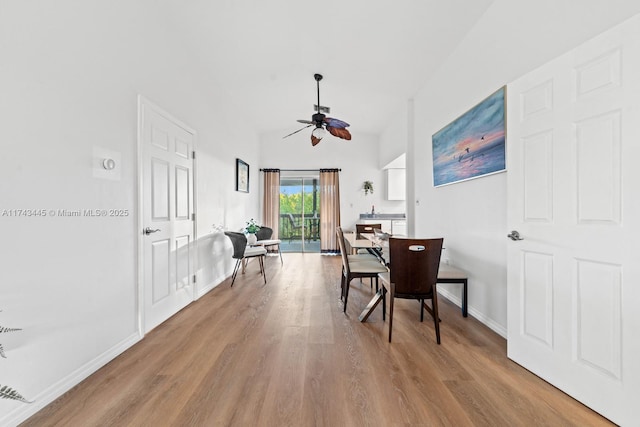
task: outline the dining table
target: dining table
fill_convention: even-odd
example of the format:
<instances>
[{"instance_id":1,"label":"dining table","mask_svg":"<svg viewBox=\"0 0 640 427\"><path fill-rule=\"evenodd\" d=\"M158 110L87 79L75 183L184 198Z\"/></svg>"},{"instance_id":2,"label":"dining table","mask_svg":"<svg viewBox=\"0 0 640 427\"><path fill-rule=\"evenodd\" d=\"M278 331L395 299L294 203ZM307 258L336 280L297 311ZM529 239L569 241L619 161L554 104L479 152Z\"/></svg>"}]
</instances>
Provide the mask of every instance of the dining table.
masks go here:
<instances>
[{"instance_id":1,"label":"dining table","mask_svg":"<svg viewBox=\"0 0 640 427\"><path fill-rule=\"evenodd\" d=\"M355 253L358 249L366 249L379 258L381 262L388 266L390 265L388 253L388 238L393 237L385 233L360 233L361 239L356 239L356 232L344 232L345 240ZM450 265L446 262L441 262L439 266L438 273L437 283L457 283L462 284L461 309L463 317L468 317L468 276L467 272L457 267ZM365 322L376 307L383 298L384 286L382 286L371 299L359 317L360 322Z\"/></svg>"},{"instance_id":2,"label":"dining table","mask_svg":"<svg viewBox=\"0 0 640 427\"><path fill-rule=\"evenodd\" d=\"M364 238L358 239L355 231L344 231L344 235L345 241L351 249L352 253L356 253L358 249L368 249L366 250L375 249L379 249L379 244L369 238ZM368 234L374 235L370 233L361 233L361 236L370 235Z\"/></svg>"}]
</instances>

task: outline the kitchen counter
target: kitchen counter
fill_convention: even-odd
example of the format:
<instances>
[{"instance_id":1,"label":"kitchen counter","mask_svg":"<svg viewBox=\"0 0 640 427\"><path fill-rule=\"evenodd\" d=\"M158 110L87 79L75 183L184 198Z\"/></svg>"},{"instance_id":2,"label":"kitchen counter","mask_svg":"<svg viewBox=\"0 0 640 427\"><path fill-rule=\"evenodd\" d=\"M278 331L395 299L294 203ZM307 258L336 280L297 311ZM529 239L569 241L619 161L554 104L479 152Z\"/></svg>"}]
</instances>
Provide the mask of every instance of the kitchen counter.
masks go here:
<instances>
[{"instance_id":1,"label":"kitchen counter","mask_svg":"<svg viewBox=\"0 0 640 427\"><path fill-rule=\"evenodd\" d=\"M358 223L372 224L379 223L381 226L384 232L397 235L406 235L406 214L402 213L381 213L379 214L360 214Z\"/></svg>"}]
</instances>

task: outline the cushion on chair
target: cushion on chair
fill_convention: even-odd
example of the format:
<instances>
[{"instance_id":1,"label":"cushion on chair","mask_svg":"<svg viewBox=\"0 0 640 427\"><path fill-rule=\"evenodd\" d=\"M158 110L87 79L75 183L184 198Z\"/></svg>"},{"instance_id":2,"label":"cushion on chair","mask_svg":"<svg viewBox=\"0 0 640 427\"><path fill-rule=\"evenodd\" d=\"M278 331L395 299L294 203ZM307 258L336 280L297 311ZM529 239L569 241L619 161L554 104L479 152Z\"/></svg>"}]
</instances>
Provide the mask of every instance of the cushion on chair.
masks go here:
<instances>
[{"instance_id":1,"label":"cushion on chair","mask_svg":"<svg viewBox=\"0 0 640 427\"><path fill-rule=\"evenodd\" d=\"M257 256L266 255L267 252L265 248L261 246L251 247L249 246L245 248L244 257L252 257Z\"/></svg>"},{"instance_id":2,"label":"cushion on chair","mask_svg":"<svg viewBox=\"0 0 640 427\"><path fill-rule=\"evenodd\" d=\"M386 267L379 262L375 261L356 261L358 262L349 263L349 268L352 273L383 273L389 271Z\"/></svg>"},{"instance_id":3,"label":"cushion on chair","mask_svg":"<svg viewBox=\"0 0 640 427\"><path fill-rule=\"evenodd\" d=\"M255 245L263 246L267 246L279 244L281 243L281 240L279 239L266 239L264 240L258 240Z\"/></svg>"},{"instance_id":4,"label":"cushion on chair","mask_svg":"<svg viewBox=\"0 0 640 427\"><path fill-rule=\"evenodd\" d=\"M349 263L363 261L374 261L379 262L378 258L374 255L373 255L369 253L365 254L361 254L347 255L347 256Z\"/></svg>"}]
</instances>

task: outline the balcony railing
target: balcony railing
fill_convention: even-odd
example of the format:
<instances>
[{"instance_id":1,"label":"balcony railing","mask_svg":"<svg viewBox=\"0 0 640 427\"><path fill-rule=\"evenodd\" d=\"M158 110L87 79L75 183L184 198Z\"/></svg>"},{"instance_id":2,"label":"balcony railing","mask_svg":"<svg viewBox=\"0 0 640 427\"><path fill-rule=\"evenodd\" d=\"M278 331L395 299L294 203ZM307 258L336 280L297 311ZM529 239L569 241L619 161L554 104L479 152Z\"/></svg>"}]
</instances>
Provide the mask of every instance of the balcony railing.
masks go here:
<instances>
[{"instance_id":1,"label":"balcony railing","mask_svg":"<svg viewBox=\"0 0 640 427\"><path fill-rule=\"evenodd\" d=\"M279 238L282 240L300 240L315 241L320 239L320 217L316 214L280 214L279 231Z\"/></svg>"}]
</instances>

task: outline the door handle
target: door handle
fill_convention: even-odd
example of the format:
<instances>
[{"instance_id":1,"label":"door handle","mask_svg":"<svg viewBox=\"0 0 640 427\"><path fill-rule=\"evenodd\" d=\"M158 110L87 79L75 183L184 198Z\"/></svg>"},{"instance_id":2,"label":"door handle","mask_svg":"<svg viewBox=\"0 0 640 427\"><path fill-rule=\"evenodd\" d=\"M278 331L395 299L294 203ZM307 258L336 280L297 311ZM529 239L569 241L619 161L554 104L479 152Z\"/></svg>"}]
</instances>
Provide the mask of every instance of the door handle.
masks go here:
<instances>
[{"instance_id":1,"label":"door handle","mask_svg":"<svg viewBox=\"0 0 640 427\"><path fill-rule=\"evenodd\" d=\"M151 227L146 227L144 230L144 234L147 235L149 235L156 232L160 231L160 229L157 229L153 230L149 228Z\"/></svg>"},{"instance_id":2,"label":"door handle","mask_svg":"<svg viewBox=\"0 0 640 427\"><path fill-rule=\"evenodd\" d=\"M524 240L525 239L521 238L519 232L515 230L513 230L506 236L510 239L514 241Z\"/></svg>"}]
</instances>

